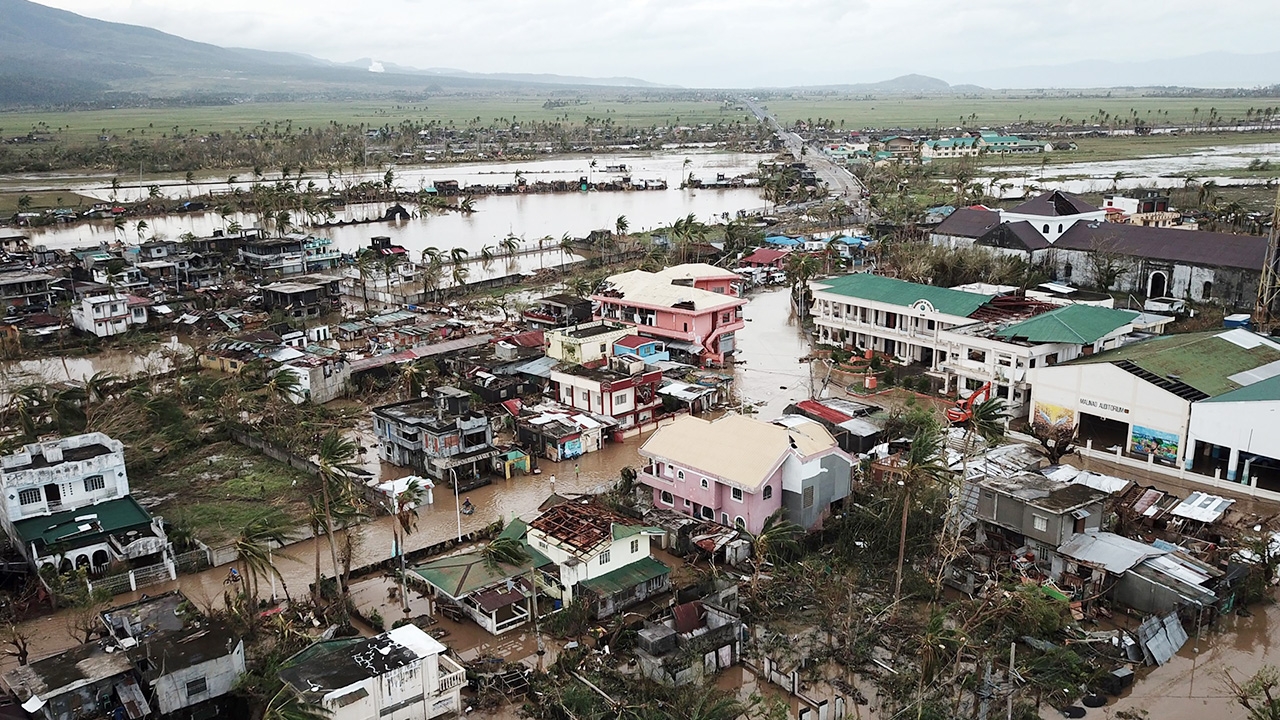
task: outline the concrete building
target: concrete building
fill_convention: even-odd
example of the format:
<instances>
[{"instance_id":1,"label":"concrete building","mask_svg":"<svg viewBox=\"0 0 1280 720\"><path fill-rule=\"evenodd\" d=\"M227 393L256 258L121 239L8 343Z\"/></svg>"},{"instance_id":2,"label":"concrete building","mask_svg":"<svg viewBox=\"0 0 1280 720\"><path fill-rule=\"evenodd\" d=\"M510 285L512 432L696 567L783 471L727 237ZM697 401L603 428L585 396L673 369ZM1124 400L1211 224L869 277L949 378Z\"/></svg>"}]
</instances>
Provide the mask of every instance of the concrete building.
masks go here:
<instances>
[{"instance_id":1,"label":"concrete building","mask_svg":"<svg viewBox=\"0 0 1280 720\"><path fill-rule=\"evenodd\" d=\"M533 300L522 315L527 324L534 329L546 330L552 328L576 325L591 321L592 311L590 300L566 294L556 294Z\"/></svg>"},{"instance_id":2,"label":"concrete building","mask_svg":"<svg viewBox=\"0 0 1280 720\"><path fill-rule=\"evenodd\" d=\"M280 311L289 317L298 318L316 317L339 309L341 297L340 279L322 275L308 275L284 282L276 282L262 288L262 300L264 308L269 312Z\"/></svg>"},{"instance_id":3,"label":"concrete building","mask_svg":"<svg viewBox=\"0 0 1280 720\"><path fill-rule=\"evenodd\" d=\"M203 617L182 593L170 592L104 611L101 618L110 638L115 641L131 661L152 706L160 714L173 717L199 709L199 716L212 717L232 710L231 706L222 704L246 669L243 640L224 619Z\"/></svg>"},{"instance_id":4,"label":"concrete building","mask_svg":"<svg viewBox=\"0 0 1280 720\"><path fill-rule=\"evenodd\" d=\"M108 337L123 334L132 328L144 326L148 323L148 308L151 304L151 300L131 295L114 293L86 296L71 308L73 326L80 331L100 337Z\"/></svg>"},{"instance_id":5,"label":"concrete building","mask_svg":"<svg viewBox=\"0 0 1280 720\"><path fill-rule=\"evenodd\" d=\"M110 653L100 643L88 643L59 654L37 660L6 672L0 679L7 692L16 699L27 714L15 716L52 720L67 720L85 717L110 717L135 720L151 717L153 709L148 702L136 677L134 666L127 654L113 647ZM111 715L118 707L121 714Z\"/></svg>"},{"instance_id":6,"label":"concrete building","mask_svg":"<svg viewBox=\"0 0 1280 720\"><path fill-rule=\"evenodd\" d=\"M435 388L431 399L413 400L377 407L373 409L375 433L379 440L379 455L385 461L403 467L411 467L440 484L450 483L456 477L461 485L473 484L487 475L491 462L500 452L493 444L493 431L486 415L471 409L470 394L450 385Z\"/></svg>"},{"instance_id":7,"label":"concrete building","mask_svg":"<svg viewBox=\"0 0 1280 720\"><path fill-rule=\"evenodd\" d=\"M0 486L4 494L2 522L15 547L37 570L47 564L64 571L86 566L92 572L102 570L114 562L164 559L169 544L159 519L154 519L130 497L122 444L101 433L90 433L24 446L15 453L0 458Z\"/></svg>"},{"instance_id":8,"label":"concrete building","mask_svg":"<svg viewBox=\"0 0 1280 720\"><path fill-rule=\"evenodd\" d=\"M957 137L932 140L926 140L920 144L920 156L924 159L940 159L962 157L975 157L983 151L979 138L971 137Z\"/></svg>"},{"instance_id":9,"label":"concrete building","mask_svg":"<svg viewBox=\"0 0 1280 720\"><path fill-rule=\"evenodd\" d=\"M654 506L758 533L770 514L785 507L788 519L806 529L820 527L825 516L849 495L853 462L821 424L810 421L792 422L786 427L731 413L713 422L685 415L654 433L640 449L640 455L650 461L639 473L639 482L651 488Z\"/></svg>"},{"instance_id":10,"label":"concrete building","mask_svg":"<svg viewBox=\"0 0 1280 720\"><path fill-rule=\"evenodd\" d=\"M1072 195L1054 190L1005 212L979 207L957 209L929 235L935 245L954 247L982 246L996 252L1015 255L1031 263L1047 267L1053 280L1090 287L1107 284L1107 289L1152 297L1169 297L1222 304L1231 307L1252 307L1268 243L1265 237L1184 230L1166 226L1153 212L1151 222L1140 224L1107 222L1108 210L1097 208Z\"/></svg>"},{"instance_id":11,"label":"concrete building","mask_svg":"<svg viewBox=\"0 0 1280 720\"><path fill-rule=\"evenodd\" d=\"M465 670L447 656L445 647L414 625L405 625L371 638L355 637L317 642L287 660L279 674L280 679L305 699L318 705L334 720L425 720L461 712L460 693L467 680Z\"/></svg>"},{"instance_id":12,"label":"concrete building","mask_svg":"<svg viewBox=\"0 0 1280 720\"><path fill-rule=\"evenodd\" d=\"M618 323L598 320L571 326L547 330L544 334L546 345L546 356L567 363L576 365L593 366L599 365L611 357L614 343L635 332L633 328Z\"/></svg>"},{"instance_id":13,"label":"concrete building","mask_svg":"<svg viewBox=\"0 0 1280 720\"><path fill-rule=\"evenodd\" d=\"M567 603L581 597L590 602L596 617L607 617L649 597L669 590L670 569L650 554L649 535L662 535L662 529L644 527L634 520L623 516L594 500L586 499L561 502L546 509L528 524L527 543L555 565L543 575L551 584L547 592Z\"/></svg>"},{"instance_id":14,"label":"concrete building","mask_svg":"<svg viewBox=\"0 0 1280 720\"><path fill-rule=\"evenodd\" d=\"M1251 447L1241 434L1255 431L1261 444L1267 441L1267 403L1249 404L1248 397L1267 397L1271 385L1260 385L1280 373L1280 343L1242 329L1171 335L1149 340L1063 364L1032 369L1032 421L1077 427L1081 443L1092 442L1095 449L1117 449L1121 452L1212 474L1220 471L1227 479L1238 480L1243 463L1241 453ZM1204 403L1207 409L1196 427L1204 436L1192 432L1190 425L1194 405ZM1243 414L1231 422L1223 414L1231 408ZM1218 408L1207 401L1221 397L1225 400ZM1213 420L1227 423L1220 426L1209 425Z\"/></svg>"},{"instance_id":15,"label":"concrete building","mask_svg":"<svg viewBox=\"0 0 1280 720\"><path fill-rule=\"evenodd\" d=\"M666 340L666 347L699 363L724 363L735 349L735 332L745 326L740 309L747 301L737 296L741 277L729 271L703 264L685 264L667 268L657 273L636 270L608 277L601 290L590 299L599 305L594 317L634 326L640 335Z\"/></svg>"},{"instance_id":16,"label":"concrete building","mask_svg":"<svg viewBox=\"0 0 1280 720\"><path fill-rule=\"evenodd\" d=\"M54 276L38 272L21 270L17 271L0 272L0 311L7 312L9 308L18 308L30 306L48 307L51 303L52 293L49 283L55 280Z\"/></svg>"},{"instance_id":17,"label":"concrete building","mask_svg":"<svg viewBox=\"0 0 1280 720\"><path fill-rule=\"evenodd\" d=\"M331 239L300 235L290 235L282 238L256 238L243 243L239 249L239 259L246 269L260 277L274 277L299 274L335 268L342 255Z\"/></svg>"},{"instance_id":18,"label":"concrete building","mask_svg":"<svg viewBox=\"0 0 1280 720\"><path fill-rule=\"evenodd\" d=\"M313 354L304 352L298 357L281 362L276 372L288 372L299 378L296 392L290 393L290 399L296 403L308 402L318 404L322 404L343 396L347 393L351 374L351 364L346 361L341 354Z\"/></svg>"},{"instance_id":19,"label":"concrete building","mask_svg":"<svg viewBox=\"0 0 1280 720\"><path fill-rule=\"evenodd\" d=\"M655 428L662 410L662 402L658 392L662 379L662 371L647 364L632 354L610 358L607 366L595 368L576 366L553 368L549 374L556 391L555 396L560 403L572 409L607 417L614 420L624 437Z\"/></svg>"},{"instance_id":20,"label":"concrete building","mask_svg":"<svg viewBox=\"0 0 1280 720\"><path fill-rule=\"evenodd\" d=\"M1047 570L1056 554L1057 548L1078 533L1100 529L1108 493L1080 484L1070 484L1052 480L1039 473L1023 472L1009 477L992 477L976 482L978 494L976 517L981 520L976 537L976 542L1013 551L1026 547Z\"/></svg>"}]
</instances>

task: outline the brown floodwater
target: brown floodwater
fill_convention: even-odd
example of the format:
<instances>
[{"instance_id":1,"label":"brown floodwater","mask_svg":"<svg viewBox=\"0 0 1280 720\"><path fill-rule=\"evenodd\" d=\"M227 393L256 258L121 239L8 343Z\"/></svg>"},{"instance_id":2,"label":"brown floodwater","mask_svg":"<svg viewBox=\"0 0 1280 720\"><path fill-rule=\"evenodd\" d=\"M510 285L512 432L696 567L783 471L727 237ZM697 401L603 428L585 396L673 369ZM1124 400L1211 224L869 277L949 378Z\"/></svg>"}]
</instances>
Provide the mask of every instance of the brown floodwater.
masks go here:
<instances>
[{"instance_id":1,"label":"brown floodwater","mask_svg":"<svg viewBox=\"0 0 1280 720\"><path fill-rule=\"evenodd\" d=\"M750 295L750 302L742 309L746 327L737 334L737 352L735 356L735 382L739 397L754 408L761 419L769 420L781 415L789 404L811 397L810 365L799 360L809 353L810 345L792 308L789 293L786 289L774 289Z\"/></svg>"}]
</instances>

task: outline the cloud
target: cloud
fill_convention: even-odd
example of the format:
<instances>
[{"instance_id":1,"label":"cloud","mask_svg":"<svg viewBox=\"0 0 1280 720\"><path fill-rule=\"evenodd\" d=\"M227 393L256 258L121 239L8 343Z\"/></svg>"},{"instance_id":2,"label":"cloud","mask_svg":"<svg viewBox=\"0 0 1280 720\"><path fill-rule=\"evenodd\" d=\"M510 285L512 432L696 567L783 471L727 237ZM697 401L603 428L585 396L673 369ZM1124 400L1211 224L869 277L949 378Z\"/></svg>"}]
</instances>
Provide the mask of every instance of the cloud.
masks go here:
<instances>
[{"instance_id":1,"label":"cloud","mask_svg":"<svg viewBox=\"0 0 1280 720\"><path fill-rule=\"evenodd\" d=\"M1280 13L1262 11L1259 0L1220 0L1211 7L1189 0L1061 0L1051 5L1023 0L612 0L606 3L577 0L470 0L462 4L428 0L381 0L356 6L340 0L223 0L211 6L186 0L42 0L47 4L105 20L145 25L192 39L221 45L307 53L339 62L376 55L385 62L420 67L453 67L479 72L526 72L600 76L628 76L693 87L737 87L865 82L907 72L931 74L959 84L970 76L1005 68L1067 63L1087 59L1126 61L1168 58L1213 51L1270 50L1280 29Z\"/></svg>"},{"instance_id":2,"label":"cloud","mask_svg":"<svg viewBox=\"0 0 1280 720\"><path fill-rule=\"evenodd\" d=\"M374 73L385 73L385 68L382 63L375 60L371 60L369 65L368 71Z\"/></svg>"}]
</instances>

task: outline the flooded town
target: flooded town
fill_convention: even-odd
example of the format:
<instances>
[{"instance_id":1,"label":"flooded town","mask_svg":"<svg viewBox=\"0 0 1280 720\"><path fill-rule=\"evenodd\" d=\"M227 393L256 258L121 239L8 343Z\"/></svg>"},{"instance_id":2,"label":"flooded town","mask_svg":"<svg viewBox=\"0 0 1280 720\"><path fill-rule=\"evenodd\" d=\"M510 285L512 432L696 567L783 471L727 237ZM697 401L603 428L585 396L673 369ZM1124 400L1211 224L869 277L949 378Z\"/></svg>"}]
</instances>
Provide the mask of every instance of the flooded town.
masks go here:
<instances>
[{"instance_id":1,"label":"flooded town","mask_svg":"<svg viewBox=\"0 0 1280 720\"><path fill-rule=\"evenodd\" d=\"M497 720L1050 720L1280 720L1280 424L1280 65L1153 17L1153 27L1208 54L1134 63L1079 30L1061 29L1077 49L1096 44L1107 78L1087 74L1093 54L1014 60L1042 46L1004 27L986 30L1001 48L926 48L916 60L948 82L885 62L908 38L896 14L768 3L727 14L699 0L677 9L489 5L419 11L316 5L313 18L266 5L159 14L74 0L1 2L0 106L0 719ZM878 27L857 66L836 48L814 47L796 57L739 58L732 37L853 26ZM629 32L574 39L563 28L608 26ZM693 43L672 17L718 29ZM1042 22L1034 8L1008 9L1011 26ZM1104 12L1096 0L1078 0L1070 12ZM290 30L266 37L246 22ZM1244 34L1279 31L1271 18Z\"/></svg>"}]
</instances>

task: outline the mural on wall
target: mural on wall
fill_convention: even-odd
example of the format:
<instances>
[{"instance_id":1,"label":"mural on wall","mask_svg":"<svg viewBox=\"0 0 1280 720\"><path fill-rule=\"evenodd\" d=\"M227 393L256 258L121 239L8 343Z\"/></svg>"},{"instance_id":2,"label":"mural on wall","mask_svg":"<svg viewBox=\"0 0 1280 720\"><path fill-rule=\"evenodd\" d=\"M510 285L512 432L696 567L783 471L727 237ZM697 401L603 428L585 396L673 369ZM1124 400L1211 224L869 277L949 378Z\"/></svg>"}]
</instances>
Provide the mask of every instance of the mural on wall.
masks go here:
<instances>
[{"instance_id":1,"label":"mural on wall","mask_svg":"<svg viewBox=\"0 0 1280 720\"><path fill-rule=\"evenodd\" d=\"M1176 463L1178 459L1179 441L1179 435L1134 425L1131 435L1130 451L1139 454L1154 455L1157 459Z\"/></svg>"},{"instance_id":2,"label":"mural on wall","mask_svg":"<svg viewBox=\"0 0 1280 720\"><path fill-rule=\"evenodd\" d=\"M1037 401L1034 405L1032 420L1033 424L1041 424L1056 427L1074 424L1075 414L1072 409Z\"/></svg>"}]
</instances>

